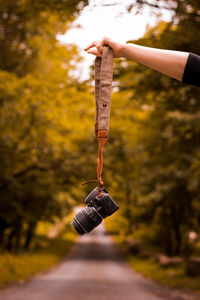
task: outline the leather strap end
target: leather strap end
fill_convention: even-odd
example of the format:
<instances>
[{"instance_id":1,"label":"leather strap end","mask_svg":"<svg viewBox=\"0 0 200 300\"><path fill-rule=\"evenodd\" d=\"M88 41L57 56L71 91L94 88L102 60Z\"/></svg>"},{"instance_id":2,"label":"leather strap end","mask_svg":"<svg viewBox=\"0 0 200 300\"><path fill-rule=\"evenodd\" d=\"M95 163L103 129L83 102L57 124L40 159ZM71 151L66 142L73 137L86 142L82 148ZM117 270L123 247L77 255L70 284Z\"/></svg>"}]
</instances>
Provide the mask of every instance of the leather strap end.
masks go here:
<instances>
[{"instance_id":1,"label":"leather strap end","mask_svg":"<svg viewBox=\"0 0 200 300\"><path fill-rule=\"evenodd\" d=\"M101 147L105 146L108 139L108 130L98 130L97 135L98 141L100 146L103 146Z\"/></svg>"}]
</instances>

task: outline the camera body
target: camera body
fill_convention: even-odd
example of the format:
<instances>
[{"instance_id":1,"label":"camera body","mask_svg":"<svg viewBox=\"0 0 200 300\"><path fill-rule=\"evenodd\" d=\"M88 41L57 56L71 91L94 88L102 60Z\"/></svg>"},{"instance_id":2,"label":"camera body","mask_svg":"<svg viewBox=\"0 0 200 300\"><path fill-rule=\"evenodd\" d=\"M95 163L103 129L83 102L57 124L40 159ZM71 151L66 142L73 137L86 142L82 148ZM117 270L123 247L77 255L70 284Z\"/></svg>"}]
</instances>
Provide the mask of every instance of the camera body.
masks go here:
<instances>
[{"instance_id":1,"label":"camera body","mask_svg":"<svg viewBox=\"0 0 200 300\"><path fill-rule=\"evenodd\" d=\"M103 196L99 197L98 187L96 187L87 197L84 202L87 206L79 211L75 216L71 224L80 235L83 235L84 233L88 233L94 229L96 227L102 222L102 220L111 215L117 210L119 209L119 207L115 201L110 197L106 189L104 188L103 187L102 195Z\"/></svg>"}]
</instances>

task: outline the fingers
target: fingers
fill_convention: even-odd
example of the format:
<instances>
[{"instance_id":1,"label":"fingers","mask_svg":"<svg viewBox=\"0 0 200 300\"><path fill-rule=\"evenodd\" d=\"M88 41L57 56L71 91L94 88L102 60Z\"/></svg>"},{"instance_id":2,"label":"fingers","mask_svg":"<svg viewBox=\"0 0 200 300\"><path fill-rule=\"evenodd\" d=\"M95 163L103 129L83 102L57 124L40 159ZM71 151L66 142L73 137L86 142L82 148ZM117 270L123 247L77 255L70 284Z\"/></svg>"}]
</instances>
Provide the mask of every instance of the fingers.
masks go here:
<instances>
[{"instance_id":1,"label":"fingers","mask_svg":"<svg viewBox=\"0 0 200 300\"><path fill-rule=\"evenodd\" d=\"M95 55L101 57L102 55L103 50L102 47L99 47L98 42L94 41L92 43L87 46L84 50L85 51L87 51L87 53ZM96 46L96 49L88 50L94 47Z\"/></svg>"},{"instance_id":2,"label":"fingers","mask_svg":"<svg viewBox=\"0 0 200 300\"><path fill-rule=\"evenodd\" d=\"M95 46L96 46L96 41L93 41L92 43L87 46L84 50L85 51L86 51L91 48Z\"/></svg>"},{"instance_id":3,"label":"fingers","mask_svg":"<svg viewBox=\"0 0 200 300\"><path fill-rule=\"evenodd\" d=\"M87 53L95 55L101 57L103 52L103 46L106 45L110 46L112 48L114 56L114 58L119 58L124 57L124 44L123 44L112 39L106 36L103 37L103 38L97 41L94 41L90 44L84 49ZM92 48L94 49L91 49Z\"/></svg>"},{"instance_id":4,"label":"fingers","mask_svg":"<svg viewBox=\"0 0 200 300\"><path fill-rule=\"evenodd\" d=\"M86 52L94 55L99 56L101 57L103 52L103 46L107 44L108 44L108 40L110 40L106 37L103 37L102 39L98 41L94 41L85 48L84 51L88 51ZM95 51L94 49L90 50L88 50L94 47L96 47Z\"/></svg>"},{"instance_id":5,"label":"fingers","mask_svg":"<svg viewBox=\"0 0 200 300\"><path fill-rule=\"evenodd\" d=\"M87 46L84 50L85 51L87 51L87 53L92 54L97 56L101 56L99 57L103 56L100 54L103 52L99 52L99 48L94 49L90 50L88 50L96 46L97 44L96 40L95 42L94 40L92 43Z\"/></svg>"},{"instance_id":6,"label":"fingers","mask_svg":"<svg viewBox=\"0 0 200 300\"><path fill-rule=\"evenodd\" d=\"M100 54L104 53L103 52L103 47L104 43L103 40L99 40L101 41L97 41L96 44L97 52Z\"/></svg>"},{"instance_id":7,"label":"fingers","mask_svg":"<svg viewBox=\"0 0 200 300\"><path fill-rule=\"evenodd\" d=\"M87 51L87 53L95 55L100 57L103 55L101 54L96 50L94 49Z\"/></svg>"}]
</instances>

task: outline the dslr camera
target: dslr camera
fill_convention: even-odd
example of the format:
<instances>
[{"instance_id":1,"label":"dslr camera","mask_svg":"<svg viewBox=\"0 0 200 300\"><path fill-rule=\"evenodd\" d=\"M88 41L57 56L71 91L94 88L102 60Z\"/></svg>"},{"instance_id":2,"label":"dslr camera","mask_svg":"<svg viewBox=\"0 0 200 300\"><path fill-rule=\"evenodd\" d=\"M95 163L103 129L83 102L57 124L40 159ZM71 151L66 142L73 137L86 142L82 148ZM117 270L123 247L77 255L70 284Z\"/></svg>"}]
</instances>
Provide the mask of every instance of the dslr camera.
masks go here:
<instances>
[{"instance_id":1,"label":"dslr camera","mask_svg":"<svg viewBox=\"0 0 200 300\"><path fill-rule=\"evenodd\" d=\"M109 195L106 189L104 188L103 188L101 197L99 197L98 187L96 187L87 197L84 202L87 206L79 211L75 216L71 224L77 232L81 235L82 235L91 231L101 223L103 219L113 214L119 207L116 203Z\"/></svg>"}]
</instances>

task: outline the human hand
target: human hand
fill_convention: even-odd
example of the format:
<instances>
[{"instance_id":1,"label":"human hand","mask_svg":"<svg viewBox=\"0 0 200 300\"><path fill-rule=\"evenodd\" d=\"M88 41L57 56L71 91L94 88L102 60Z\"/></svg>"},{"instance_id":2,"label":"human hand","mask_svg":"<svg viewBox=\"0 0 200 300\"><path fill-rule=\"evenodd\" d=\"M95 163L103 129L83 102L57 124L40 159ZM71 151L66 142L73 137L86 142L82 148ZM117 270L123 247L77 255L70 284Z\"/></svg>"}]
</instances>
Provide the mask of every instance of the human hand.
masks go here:
<instances>
[{"instance_id":1,"label":"human hand","mask_svg":"<svg viewBox=\"0 0 200 300\"><path fill-rule=\"evenodd\" d=\"M94 41L85 48L84 51L87 51L87 53L95 55L100 57L102 56L103 48L104 45L108 45L112 48L114 55L115 58L118 58L123 57L123 49L124 45L115 41L108 37L106 37L104 36L101 40L95 41ZM96 49L90 49L94 47L96 47Z\"/></svg>"}]
</instances>

